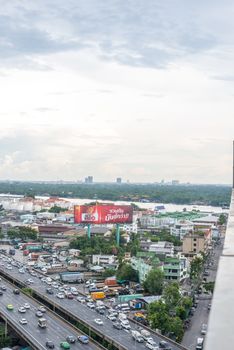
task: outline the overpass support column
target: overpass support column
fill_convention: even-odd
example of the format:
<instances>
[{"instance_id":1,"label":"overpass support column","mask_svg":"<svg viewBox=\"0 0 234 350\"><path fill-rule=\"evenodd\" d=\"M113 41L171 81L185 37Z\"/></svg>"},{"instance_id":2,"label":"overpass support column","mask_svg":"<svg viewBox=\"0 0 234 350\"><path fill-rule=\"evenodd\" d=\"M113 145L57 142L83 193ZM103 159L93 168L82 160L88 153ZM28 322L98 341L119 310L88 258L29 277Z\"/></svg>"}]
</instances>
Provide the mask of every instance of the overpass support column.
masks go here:
<instances>
[{"instance_id":1,"label":"overpass support column","mask_svg":"<svg viewBox=\"0 0 234 350\"><path fill-rule=\"evenodd\" d=\"M4 334L5 332L5 337L7 337L8 332L8 328L7 319L5 319L5 330Z\"/></svg>"}]
</instances>

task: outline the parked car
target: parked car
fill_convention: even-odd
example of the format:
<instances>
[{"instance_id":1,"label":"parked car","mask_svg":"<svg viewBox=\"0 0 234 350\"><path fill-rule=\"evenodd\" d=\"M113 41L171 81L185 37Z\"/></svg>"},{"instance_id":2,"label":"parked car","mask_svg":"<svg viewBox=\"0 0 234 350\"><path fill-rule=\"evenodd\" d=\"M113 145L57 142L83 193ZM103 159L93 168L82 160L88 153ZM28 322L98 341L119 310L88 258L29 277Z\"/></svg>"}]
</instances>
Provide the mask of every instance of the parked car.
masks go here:
<instances>
[{"instance_id":1,"label":"parked car","mask_svg":"<svg viewBox=\"0 0 234 350\"><path fill-rule=\"evenodd\" d=\"M207 333L207 324L204 324L203 322L201 329L201 334L204 335Z\"/></svg>"}]
</instances>

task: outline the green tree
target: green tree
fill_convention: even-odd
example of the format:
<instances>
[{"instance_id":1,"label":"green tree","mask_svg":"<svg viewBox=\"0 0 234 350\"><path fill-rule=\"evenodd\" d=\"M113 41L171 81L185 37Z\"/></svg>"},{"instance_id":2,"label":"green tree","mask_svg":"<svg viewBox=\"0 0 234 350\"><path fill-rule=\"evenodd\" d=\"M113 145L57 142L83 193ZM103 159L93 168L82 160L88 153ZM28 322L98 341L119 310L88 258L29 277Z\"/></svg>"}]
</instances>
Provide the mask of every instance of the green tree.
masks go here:
<instances>
[{"instance_id":1,"label":"green tree","mask_svg":"<svg viewBox=\"0 0 234 350\"><path fill-rule=\"evenodd\" d=\"M109 269L104 269L106 270L102 273L102 277L105 278L113 276L116 274L116 270L111 268L107 268Z\"/></svg>"},{"instance_id":2,"label":"green tree","mask_svg":"<svg viewBox=\"0 0 234 350\"><path fill-rule=\"evenodd\" d=\"M164 274L162 270L158 268L151 269L147 276L146 279L143 284L145 291L153 295L161 295L163 290L164 276Z\"/></svg>"},{"instance_id":3,"label":"green tree","mask_svg":"<svg viewBox=\"0 0 234 350\"><path fill-rule=\"evenodd\" d=\"M151 328L156 329L160 329L164 335L168 330L169 324L168 325L169 321L170 318L168 314L168 309L164 302L163 303L161 300L150 303L148 309L148 318Z\"/></svg>"},{"instance_id":4,"label":"green tree","mask_svg":"<svg viewBox=\"0 0 234 350\"><path fill-rule=\"evenodd\" d=\"M118 280L125 280L129 281L138 282L139 280L138 272L133 269L130 264L124 263L119 268L117 272L117 276Z\"/></svg>"},{"instance_id":5,"label":"green tree","mask_svg":"<svg viewBox=\"0 0 234 350\"><path fill-rule=\"evenodd\" d=\"M203 267L203 260L202 258L197 256L198 257L196 257L191 261L190 266L190 279L192 280L197 279L202 271Z\"/></svg>"},{"instance_id":6,"label":"green tree","mask_svg":"<svg viewBox=\"0 0 234 350\"><path fill-rule=\"evenodd\" d=\"M21 289L23 293L28 294L26 295L32 296L33 292L33 290L31 288L25 287Z\"/></svg>"},{"instance_id":7,"label":"green tree","mask_svg":"<svg viewBox=\"0 0 234 350\"><path fill-rule=\"evenodd\" d=\"M163 299L168 307L170 311L174 310L178 303L181 298L181 296L179 290L179 284L176 282L172 282L174 283L170 283L164 288L163 293Z\"/></svg>"},{"instance_id":8,"label":"green tree","mask_svg":"<svg viewBox=\"0 0 234 350\"><path fill-rule=\"evenodd\" d=\"M222 213L221 215L220 213L219 220L218 221L219 225L223 225L226 224L227 220L227 219L226 215Z\"/></svg>"},{"instance_id":9,"label":"green tree","mask_svg":"<svg viewBox=\"0 0 234 350\"><path fill-rule=\"evenodd\" d=\"M54 213L58 213L63 212L68 210L65 208L63 208L59 206L54 205L56 206L51 207L49 210L49 212Z\"/></svg>"},{"instance_id":10,"label":"green tree","mask_svg":"<svg viewBox=\"0 0 234 350\"><path fill-rule=\"evenodd\" d=\"M37 239L37 231L31 228L26 226L21 226L23 227L13 228L9 229L7 233L8 237L12 239L15 238L19 238L23 240L28 240L26 239L35 240Z\"/></svg>"},{"instance_id":11,"label":"green tree","mask_svg":"<svg viewBox=\"0 0 234 350\"><path fill-rule=\"evenodd\" d=\"M178 317L172 317L169 319L169 323L168 332L170 333L170 337L175 337L175 340L180 343L183 337L184 331L183 324L182 320Z\"/></svg>"},{"instance_id":12,"label":"green tree","mask_svg":"<svg viewBox=\"0 0 234 350\"><path fill-rule=\"evenodd\" d=\"M208 292L211 292L213 294L215 282L208 282L203 284L204 289Z\"/></svg>"},{"instance_id":13,"label":"green tree","mask_svg":"<svg viewBox=\"0 0 234 350\"><path fill-rule=\"evenodd\" d=\"M192 303L192 298L185 296L187 297L183 297L181 301L181 305L185 308L186 311L189 311L192 306L193 302Z\"/></svg>"},{"instance_id":14,"label":"green tree","mask_svg":"<svg viewBox=\"0 0 234 350\"><path fill-rule=\"evenodd\" d=\"M176 316L180 318L181 320L185 320L187 317L187 313L185 307L181 305L180 305L175 308L176 314Z\"/></svg>"}]
</instances>

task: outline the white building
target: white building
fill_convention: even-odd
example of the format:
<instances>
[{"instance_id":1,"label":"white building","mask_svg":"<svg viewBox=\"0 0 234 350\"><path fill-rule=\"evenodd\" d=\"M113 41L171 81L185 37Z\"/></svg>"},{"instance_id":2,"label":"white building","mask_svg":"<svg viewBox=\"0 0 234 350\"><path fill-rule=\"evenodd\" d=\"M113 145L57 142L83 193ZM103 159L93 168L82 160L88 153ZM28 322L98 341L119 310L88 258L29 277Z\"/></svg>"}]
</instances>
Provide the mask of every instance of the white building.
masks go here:
<instances>
[{"instance_id":1,"label":"white building","mask_svg":"<svg viewBox=\"0 0 234 350\"><path fill-rule=\"evenodd\" d=\"M179 238L179 239L183 239L184 236L191 231L193 231L194 227L194 225L191 221L185 220L179 220L174 226L170 228L170 234Z\"/></svg>"},{"instance_id":2,"label":"white building","mask_svg":"<svg viewBox=\"0 0 234 350\"><path fill-rule=\"evenodd\" d=\"M94 254L93 256L92 254L92 264L96 265L100 265L102 266L114 264L116 263L116 256L112 255L98 255Z\"/></svg>"},{"instance_id":3,"label":"white building","mask_svg":"<svg viewBox=\"0 0 234 350\"><path fill-rule=\"evenodd\" d=\"M168 242L164 241L159 241L161 242L153 243L151 244L149 248L149 252L155 252L155 254L160 254L169 256L173 256L174 254L174 247L173 243Z\"/></svg>"}]
</instances>

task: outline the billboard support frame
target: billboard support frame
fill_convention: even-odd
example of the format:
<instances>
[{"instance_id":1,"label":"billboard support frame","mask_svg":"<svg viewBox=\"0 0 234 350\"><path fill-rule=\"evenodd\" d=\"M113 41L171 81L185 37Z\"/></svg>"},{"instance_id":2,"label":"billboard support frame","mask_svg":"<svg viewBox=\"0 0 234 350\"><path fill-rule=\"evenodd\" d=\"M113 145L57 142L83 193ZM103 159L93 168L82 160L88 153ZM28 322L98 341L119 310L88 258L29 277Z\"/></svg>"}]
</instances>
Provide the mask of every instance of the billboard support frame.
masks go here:
<instances>
[{"instance_id":1,"label":"billboard support frame","mask_svg":"<svg viewBox=\"0 0 234 350\"><path fill-rule=\"evenodd\" d=\"M118 248L120 244L120 224L116 224L116 241Z\"/></svg>"},{"instance_id":2,"label":"billboard support frame","mask_svg":"<svg viewBox=\"0 0 234 350\"><path fill-rule=\"evenodd\" d=\"M87 229L87 234L89 241L91 237L91 224L88 224Z\"/></svg>"}]
</instances>

